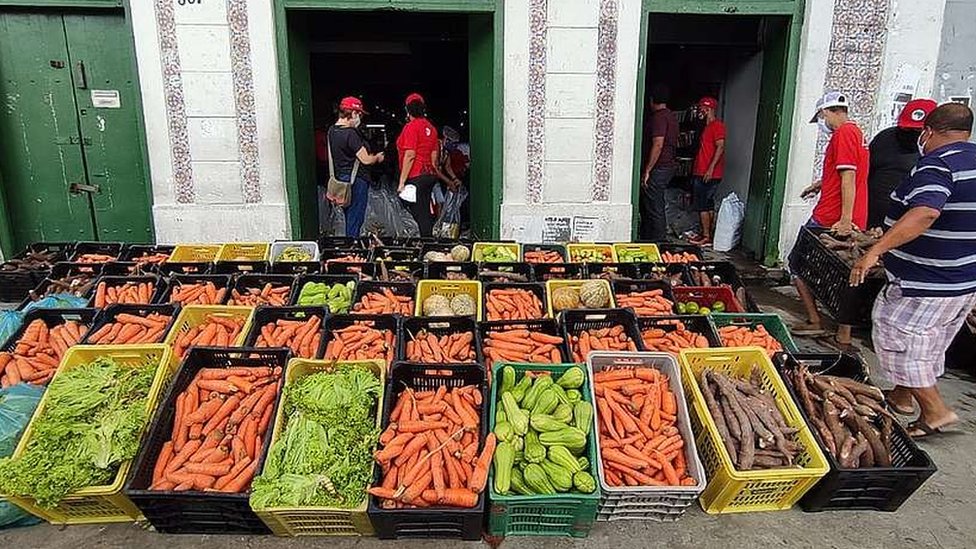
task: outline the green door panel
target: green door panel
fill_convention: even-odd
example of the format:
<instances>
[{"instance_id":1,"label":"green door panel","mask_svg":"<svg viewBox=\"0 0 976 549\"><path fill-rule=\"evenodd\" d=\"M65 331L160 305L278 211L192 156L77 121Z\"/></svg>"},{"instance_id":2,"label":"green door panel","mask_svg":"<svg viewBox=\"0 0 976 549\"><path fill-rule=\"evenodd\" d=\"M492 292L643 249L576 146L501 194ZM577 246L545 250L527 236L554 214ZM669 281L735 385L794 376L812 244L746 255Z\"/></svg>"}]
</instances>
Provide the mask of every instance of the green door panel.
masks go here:
<instances>
[{"instance_id":1,"label":"green door panel","mask_svg":"<svg viewBox=\"0 0 976 549\"><path fill-rule=\"evenodd\" d=\"M152 242L151 214L144 165L145 161L140 135L142 130L139 119L138 83L134 75L133 54L124 17L120 14L65 14L64 25L74 82L74 92L78 108L77 115L90 187L99 189L91 193L98 240L117 240L129 242ZM118 93L118 108L93 106L93 92L111 105L113 93Z\"/></svg>"},{"instance_id":2,"label":"green door panel","mask_svg":"<svg viewBox=\"0 0 976 549\"><path fill-rule=\"evenodd\" d=\"M88 197L84 194L72 194L69 190L70 184L86 182L71 83L71 70L65 43L61 15L0 11L0 98L3 102L0 112L0 174L14 250L34 241L91 240L94 236Z\"/></svg>"},{"instance_id":3,"label":"green door panel","mask_svg":"<svg viewBox=\"0 0 976 549\"><path fill-rule=\"evenodd\" d=\"M470 181L470 205L472 234L479 238L488 239L497 237L495 222L498 217L502 198L495 187L493 174L494 166L493 151L495 116L500 115L494 111L494 40L492 14L483 16L469 15L469 72L470 148L471 152Z\"/></svg>"}]
</instances>

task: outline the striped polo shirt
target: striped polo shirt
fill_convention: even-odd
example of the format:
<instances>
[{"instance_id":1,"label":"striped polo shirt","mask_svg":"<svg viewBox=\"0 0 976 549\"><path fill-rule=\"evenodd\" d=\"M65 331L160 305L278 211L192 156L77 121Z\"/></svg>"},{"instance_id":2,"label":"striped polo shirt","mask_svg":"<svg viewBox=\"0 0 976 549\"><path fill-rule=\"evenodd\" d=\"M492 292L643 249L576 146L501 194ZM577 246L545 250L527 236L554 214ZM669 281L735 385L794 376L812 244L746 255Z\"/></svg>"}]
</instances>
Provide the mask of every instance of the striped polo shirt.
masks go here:
<instances>
[{"instance_id":1,"label":"striped polo shirt","mask_svg":"<svg viewBox=\"0 0 976 549\"><path fill-rule=\"evenodd\" d=\"M925 206L939 210L940 214L930 228L917 238L888 252L882 259L890 277L899 280L903 295L917 297L949 297L976 293L976 143L956 142L936 149L920 158L906 180L892 192L889 211L884 224L889 228L911 208Z\"/></svg>"}]
</instances>

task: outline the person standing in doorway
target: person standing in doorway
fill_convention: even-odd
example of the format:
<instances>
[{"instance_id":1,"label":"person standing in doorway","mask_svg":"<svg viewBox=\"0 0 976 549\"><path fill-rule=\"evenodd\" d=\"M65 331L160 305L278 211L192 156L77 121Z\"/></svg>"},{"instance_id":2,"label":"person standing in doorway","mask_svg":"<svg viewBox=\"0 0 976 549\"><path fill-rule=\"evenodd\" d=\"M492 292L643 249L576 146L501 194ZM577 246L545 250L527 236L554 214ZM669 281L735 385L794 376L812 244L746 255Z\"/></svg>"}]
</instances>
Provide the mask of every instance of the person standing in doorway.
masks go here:
<instances>
[{"instance_id":1,"label":"person standing in doorway","mask_svg":"<svg viewBox=\"0 0 976 549\"><path fill-rule=\"evenodd\" d=\"M346 237L359 237L366 211L369 185L368 172L360 167L383 162L385 155L381 152L373 154L368 151L365 140L359 128L365 111L361 99L354 97L345 97L339 103L337 121L327 130L326 145L326 152L330 175L335 177L340 181L352 183L351 201L344 208ZM326 189L320 188L321 193Z\"/></svg>"},{"instance_id":2,"label":"person standing in doorway","mask_svg":"<svg viewBox=\"0 0 976 549\"><path fill-rule=\"evenodd\" d=\"M724 174L726 130L724 122L717 118L718 101L711 97L702 97L697 104L697 113L707 122L701 134L700 145L693 164L692 190L695 208L699 213L701 228L700 236L691 240L694 244L706 246L711 244L715 215L715 194Z\"/></svg>"},{"instance_id":3,"label":"person standing in doorway","mask_svg":"<svg viewBox=\"0 0 976 549\"><path fill-rule=\"evenodd\" d=\"M399 156L400 172L398 190L406 206L417 222L421 237L431 237L434 219L432 212L431 197L433 188L438 179L439 153L440 149L437 130L426 117L426 105L423 97L418 93L412 93L406 97L405 106L408 122L403 128L396 142Z\"/></svg>"},{"instance_id":4,"label":"person standing in doorway","mask_svg":"<svg viewBox=\"0 0 976 549\"><path fill-rule=\"evenodd\" d=\"M955 102L936 107L927 117L917 143L921 156L908 177L892 194L883 237L853 266L850 283L858 286L882 257L889 282L877 298L872 313L873 330L872 335L881 371L896 387L886 395L888 402L896 412L906 415L914 414L914 399L919 405L920 415L908 428L908 434L916 438L931 435L960 421L959 416L942 400L936 381L944 372L946 350L976 304L976 239L972 235L976 219L976 144L969 142L975 117L969 107Z\"/></svg>"},{"instance_id":5,"label":"person standing in doorway","mask_svg":"<svg viewBox=\"0 0 976 549\"><path fill-rule=\"evenodd\" d=\"M642 240L657 241L666 240L668 231L665 191L674 175L676 168L676 151L678 139L678 122L674 113L668 108L669 90L665 85L657 84L651 87L651 145L641 179L640 208L641 215L639 236Z\"/></svg>"},{"instance_id":6,"label":"person standing in doorway","mask_svg":"<svg viewBox=\"0 0 976 549\"><path fill-rule=\"evenodd\" d=\"M869 167L869 154L862 131L854 121L849 118L847 96L838 92L828 92L818 100L814 115L810 122L818 124L820 130L830 136L823 163L822 178L801 193L804 198L821 194L805 227L828 229L841 236L849 235L855 228L865 230L867 222L867 182ZM794 276L793 281L807 313L808 322L790 329L796 335L817 335L823 332L821 319L814 296L804 280ZM845 347L851 344L851 326L842 324L838 326L837 343ZM797 273L796 267L799 258L795 247L789 256L790 272Z\"/></svg>"},{"instance_id":7,"label":"person standing in doorway","mask_svg":"<svg viewBox=\"0 0 976 549\"><path fill-rule=\"evenodd\" d=\"M938 106L934 100L921 98L909 101L899 115L896 126L884 129L873 138L869 146L870 156L870 166L868 182L868 215L867 228L882 227L888 208L891 193L904 181L919 158L917 143L925 118Z\"/></svg>"}]
</instances>

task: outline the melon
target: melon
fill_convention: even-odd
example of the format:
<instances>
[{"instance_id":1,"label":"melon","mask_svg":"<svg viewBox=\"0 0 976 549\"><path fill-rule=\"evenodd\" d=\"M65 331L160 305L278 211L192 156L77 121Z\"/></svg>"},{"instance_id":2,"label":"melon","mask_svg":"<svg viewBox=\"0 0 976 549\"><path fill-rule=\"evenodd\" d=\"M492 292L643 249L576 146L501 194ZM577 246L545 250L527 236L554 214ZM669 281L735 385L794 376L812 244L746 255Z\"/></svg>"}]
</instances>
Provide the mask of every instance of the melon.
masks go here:
<instances>
[{"instance_id":1,"label":"melon","mask_svg":"<svg viewBox=\"0 0 976 549\"><path fill-rule=\"evenodd\" d=\"M450 307L454 314L460 316L476 316L477 312L477 305L473 297L467 294L458 294L453 297L450 302Z\"/></svg>"},{"instance_id":2,"label":"melon","mask_svg":"<svg viewBox=\"0 0 976 549\"><path fill-rule=\"evenodd\" d=\"M557 311L579 308L580 304L580 295L577 289L572 287L561 287L554 290L551 297L553 309Z\"/></svg>"},{"instance_id":3,"label":"melon","mask_svg":"<svg viewBox=\"0 0 976 549\"><path fill-rule=\"evenodd\" d=\"M436 251L427 251L423 257L424 261L431 262L443 262L452 261L452 257L448 254Z\"/></svg>"},{"instance_id":4,"label":"melon","mask_svg":"<svg viewBox=\"0 0 976 549\"><path fill-rule=\"evenodd\" d=\"M583 305L588 308L605 308L609 306L610 302L610 295L605 282L597 280L591 280L583 283L579 289L579 298Z\"/></svg>"},{"instance_id":5,"label":"melon","mask_svg":"<svg viewBox=\"0 0 976 549\"><path fill-rule=\"evenodd\" d=\"M470 257L470 251L467 246L459 245L454 245L450 251L450 255L453 260L458 262L462 262L467 261Z\"/></svg>"},{"instance_id":6,"label":"melon","mask_svg":"<svg viewBox=\"0 0 976 549\"><path fill-rule=\"evenodd\" d=\"M445 296L438 294L432 294L424 300L422 306L424 316L447 316L451 315L451 306L450 302Z\"/></svg>"}]
</instances>

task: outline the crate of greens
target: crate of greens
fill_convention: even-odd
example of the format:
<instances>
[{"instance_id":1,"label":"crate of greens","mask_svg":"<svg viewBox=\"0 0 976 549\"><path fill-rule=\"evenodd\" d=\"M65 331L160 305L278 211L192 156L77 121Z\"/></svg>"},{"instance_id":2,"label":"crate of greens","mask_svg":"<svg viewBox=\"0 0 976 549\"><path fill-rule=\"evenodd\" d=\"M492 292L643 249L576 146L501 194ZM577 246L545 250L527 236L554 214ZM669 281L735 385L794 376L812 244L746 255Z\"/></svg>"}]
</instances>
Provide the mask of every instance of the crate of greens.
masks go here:
<instances>
[{"instance_id":1,"label":"crate of greens","mask_svg":"<svg viewBox=\"0 0 976 549\"><path fill-rule=\"evenodd\" d=\"M51 381L68 349L82 341L96 317L97 309L85 308L81 309L35 309L26 314L19 329L7 339L0 354L0 386L5 388L22 382L38 385L45 385Z\"/></svg>"},{"instance_id":2,"label":"crate of greens","mask_svg":"<svg viewBox=\"0 0 976 549\"><path fill-rule=\"evenodd\" d=\"M828 463L764 350L757 347L730 349L686 349L681 352L682 384L691 406L691 421L697 444L709 481L700 499L703 509L710 514L782 510L790 508L829 471Z\"/></svg>"},{"instance_id":3,"label":"crate of greens","mask_svg":"<svg viewBox=\"0 0 976 549\"><path fill-rule=\"evenodd\" d=\"M367 514L367 490L373 478L373 456L380 430L386 367L382 361L332 362L292 359L287 368L282 406L277 407L270 448L263 468L252 484L250 506L273 533L279 536L372 536L374 531Z\"/></svg>"},{"instance_id":4,"label":"crate of greens","mask_svg":"<svg viewBox=\"0 0 976 549\"><path fill-rule=\"evenodd\" d=\"M76 346L68 351L57 374L51 382L11 458L0 462L0 490L12 503L54 524L84 524L134 521L141 518L141 512L123 492L123 485L140 445L140 440L172 371L173 365L169 348L162 345L124 347Z\"/></svg>"},{"instance_id":5,"label":"crate of greens","mask_svg":"<svg viewBox=\"0 0 976 549\"><path fill-rule=\"evenodd\" d=\"M226 302L232 281L232 275L182 274L174 274L169 278L170 282L158 301L165 303L174 303L182 305L221 305Z\"/></svg>"},{"instance_id":6,"label":"crate of greens","mask_svg":"<svg viewBox=\"0 0 976 549\"><path fill-rule=\"evenodd\" d=\"M591 381L586 364L517 364L495 363L490 397L492 432L498 441L489 482L491 504L488 517L488 533L493 536L561 536L586 537L595 521L601 493L597 485L597 446L593 423Z\"/></svg>"},{"instance_id":7,"label":"crate of greens","mask_svg":"<svg viewBox=\"0 0 976 549\"><path fill-rule=\"evenodd\" d=\"M355 290L357 277L353 275L306 274L299 277L295 287L297 291L292 304L302 306L316 306L323 305L327 306L332 314L344 314L349 311Z\"/></svg>"},{"instance_id":8,"label":"crate of greens","mask_svg":"<svg viewBox=\"0 0 976 549\"><path fill-rule=\"evenodd\" d=\"M487 263L512 263L520 261L521 248L519 244L512 242L476 242L473 247L472 254L472 261Z\"/></svg>"},{"instance_id":9,"label":"crate of greens","mask_svg":"<svg viewBox=\"0 0 976 549\"><path fill-rule=\"evenodd\" d=\"M269 348L290 348L294 357L308 359L317 358L321 345L323 319L328 318L325 306L293 306L291 307L259 307L256 311L249 331L244 342L244 347Z\"/></svg>"},{"instance_id":10,"label":"crate of greens","mask_svg":"<svg viewBox=\"0 0 976 549\"><path fill-rule=\"evenodd\" d=\"M153 420L147 439L134 463L134 472L124 491L158 532L196 534L266 534L269 530L251 509L248 500L253 477L261 468L270 443L272 422L280 395L284 372L291 352L286 349L249 349L245 352L212 348L195 348L184 360Z\"/></svg>"}]
</instances>

